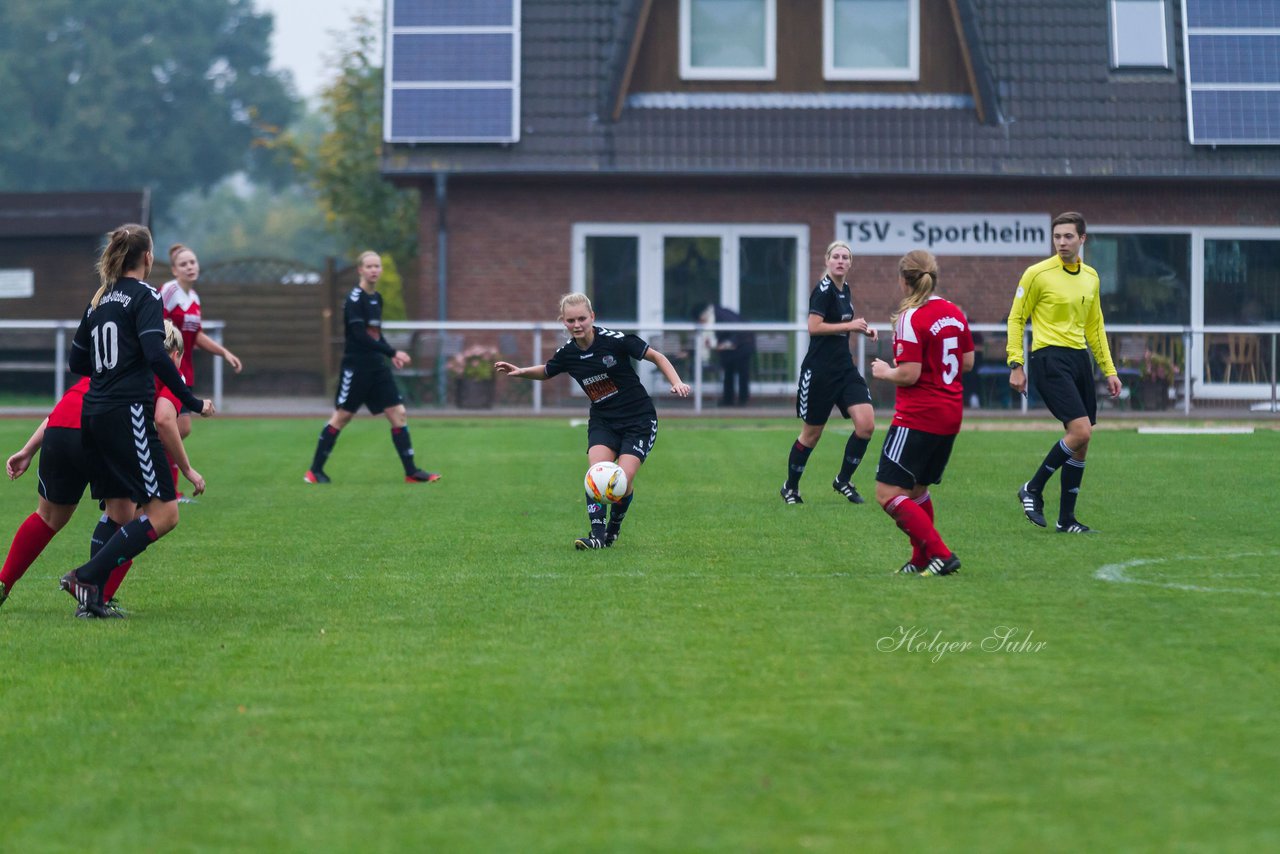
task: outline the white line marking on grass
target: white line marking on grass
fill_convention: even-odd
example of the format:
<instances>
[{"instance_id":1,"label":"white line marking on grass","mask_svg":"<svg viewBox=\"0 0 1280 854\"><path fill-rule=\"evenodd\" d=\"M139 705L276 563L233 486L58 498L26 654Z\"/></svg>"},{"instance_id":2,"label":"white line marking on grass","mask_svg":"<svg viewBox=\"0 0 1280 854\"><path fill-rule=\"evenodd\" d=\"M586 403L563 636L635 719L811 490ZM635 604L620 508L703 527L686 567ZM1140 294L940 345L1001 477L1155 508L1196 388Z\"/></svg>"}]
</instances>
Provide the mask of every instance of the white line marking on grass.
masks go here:
<instances>
[{"instance_id":1,"label":"white line marking on grass","mask_svg":"<svg viewBox=\"0 0 1280 854\"><path fill-rule=\"evenodd\" d=\"M1138 434L1181 435L1201 434L1212 435L1249 435L1254 433L1254 427L1218 427L1160 426L1142 426L1137 429Z\"/></svg>"},{"instance_id":2,"label":"white line marking on grass","mask_svg":"<svg viewBox=\"0 0 1280 854\"><path fill-rule=\"evenodd\" d=\"M1137 584L1184 591L1211 593L1232 593L1262 596L1278 596L1280 592L1247 588L1211 587L1169 581L1134 578L1127 574L1126 570L1136 567L1170 563L1174 561L1205 561L1210 560L1227 561L1273 557L1280 555L1278 551L1230 554L1226 555L1192 556L1185 555L1159 558L1136 559L1120 563L1104 565L1095 572L1095 578L1114 583ZM1215 577L1230 577L1228 573L1220 573Z\"/></svg>"}]
</instances>

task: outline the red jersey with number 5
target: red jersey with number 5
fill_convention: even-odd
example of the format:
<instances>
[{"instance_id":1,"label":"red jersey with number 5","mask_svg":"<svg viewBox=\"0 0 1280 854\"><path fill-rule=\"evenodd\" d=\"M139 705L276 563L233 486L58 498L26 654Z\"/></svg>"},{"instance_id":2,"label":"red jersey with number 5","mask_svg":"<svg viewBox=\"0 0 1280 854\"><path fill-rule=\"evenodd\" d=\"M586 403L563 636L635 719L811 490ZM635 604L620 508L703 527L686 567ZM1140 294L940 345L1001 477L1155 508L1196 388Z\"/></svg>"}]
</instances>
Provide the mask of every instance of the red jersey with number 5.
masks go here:
<instances>
[{"instance_id":1,"label":"red jersey with number 5","mask_svg":"<svg viewBox=\"0 0 1280 854\"><path fill-rule=\"evenodd\" d=\"M938 435L953 435L959 432L963 414L962 367L964 354L973 351L974 347L967 319L961 310L951 302L936 296L926 301L924 305L906 310L898 317L895 325L894 356L896 363L916 362L921 364L920 378L912 386L897 386L893 424Z\"/></svg>"}]
</instances>

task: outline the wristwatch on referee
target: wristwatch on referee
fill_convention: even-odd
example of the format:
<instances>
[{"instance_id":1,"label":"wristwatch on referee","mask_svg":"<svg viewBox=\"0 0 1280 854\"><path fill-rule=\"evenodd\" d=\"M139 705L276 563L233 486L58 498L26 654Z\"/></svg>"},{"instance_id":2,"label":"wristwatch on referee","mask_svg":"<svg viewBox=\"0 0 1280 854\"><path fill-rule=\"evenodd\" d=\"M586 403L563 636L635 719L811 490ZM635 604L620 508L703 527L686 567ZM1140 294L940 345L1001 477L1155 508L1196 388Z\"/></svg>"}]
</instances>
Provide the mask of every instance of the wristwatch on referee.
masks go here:
<instances>
[{"instance_id":1,"label":"wristwatch on referee","mask_svg":"<svg viewBox=\"0 0 1280 854\"><path fill-rule=\"evenodd\" d=\"M1008 363L1008 367L1012 370L1012 369L1023 368L1023 363L1017 361Z\"/></svg>"}]
</instances>

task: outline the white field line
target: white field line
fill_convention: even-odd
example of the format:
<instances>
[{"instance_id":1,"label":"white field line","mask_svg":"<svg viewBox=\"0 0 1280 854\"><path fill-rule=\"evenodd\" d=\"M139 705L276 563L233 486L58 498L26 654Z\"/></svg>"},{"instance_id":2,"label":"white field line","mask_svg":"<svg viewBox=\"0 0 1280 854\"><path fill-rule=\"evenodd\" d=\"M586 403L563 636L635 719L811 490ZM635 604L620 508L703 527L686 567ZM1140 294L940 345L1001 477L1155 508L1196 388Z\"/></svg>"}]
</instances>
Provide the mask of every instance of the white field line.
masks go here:
<instances>
[{"instance_id":1,"label":"white field line","mask_svg":"<svg viewBox=\"0 0 1280 854\"><path fill-rule=\"evenodd\" d=\"M1093 574L1095 578L1108 582L1144 585L1169 589L1208 593L1229 593L1262 596L1278 596L1280 592L1250 588L1214 587L1182 583L1173 581L1136 578L1129 575L1126 570L1138 567L1170 563L1176 561L1213 561L1226 562L1253 559L1272 558L1280 554L1278 551L1219 555L1192 556L1184 555L1176 555L1172 557L1136 559L1120 563L1104 565Z\"/></svg>"}]
</instances>

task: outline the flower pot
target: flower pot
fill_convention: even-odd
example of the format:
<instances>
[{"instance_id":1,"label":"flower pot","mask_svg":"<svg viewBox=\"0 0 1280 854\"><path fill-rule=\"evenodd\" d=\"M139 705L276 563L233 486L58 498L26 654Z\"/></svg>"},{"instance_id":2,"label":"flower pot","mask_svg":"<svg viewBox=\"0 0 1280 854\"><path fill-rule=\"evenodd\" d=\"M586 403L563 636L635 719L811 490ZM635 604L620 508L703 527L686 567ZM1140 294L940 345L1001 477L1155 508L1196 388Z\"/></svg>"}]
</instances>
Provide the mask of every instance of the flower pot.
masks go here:
<instances>
[{"instance_id":1,"label":"flower pot","mask_svg":"<svg viewBox=\"0 0 1280 854\"><path fill-rule=\"evenodd\" d=\"M495 397L495 382L491 379L473 379L464 377L456 380L455 389L455 400L458 408L471 409L493 408Z\"/></svg>"},{"instance_id":2,"label":"flower pot","mask_svg":"<svg viewBox=\"0 0 1280 854\"><path fill-rule=\"evenodd\" d=\"M1163 382L1142 381L1139 385L1138 401L1141 408L1146 411L1166 410L1170 407L1169 386Z\"/></svg>"}]
</instances>

